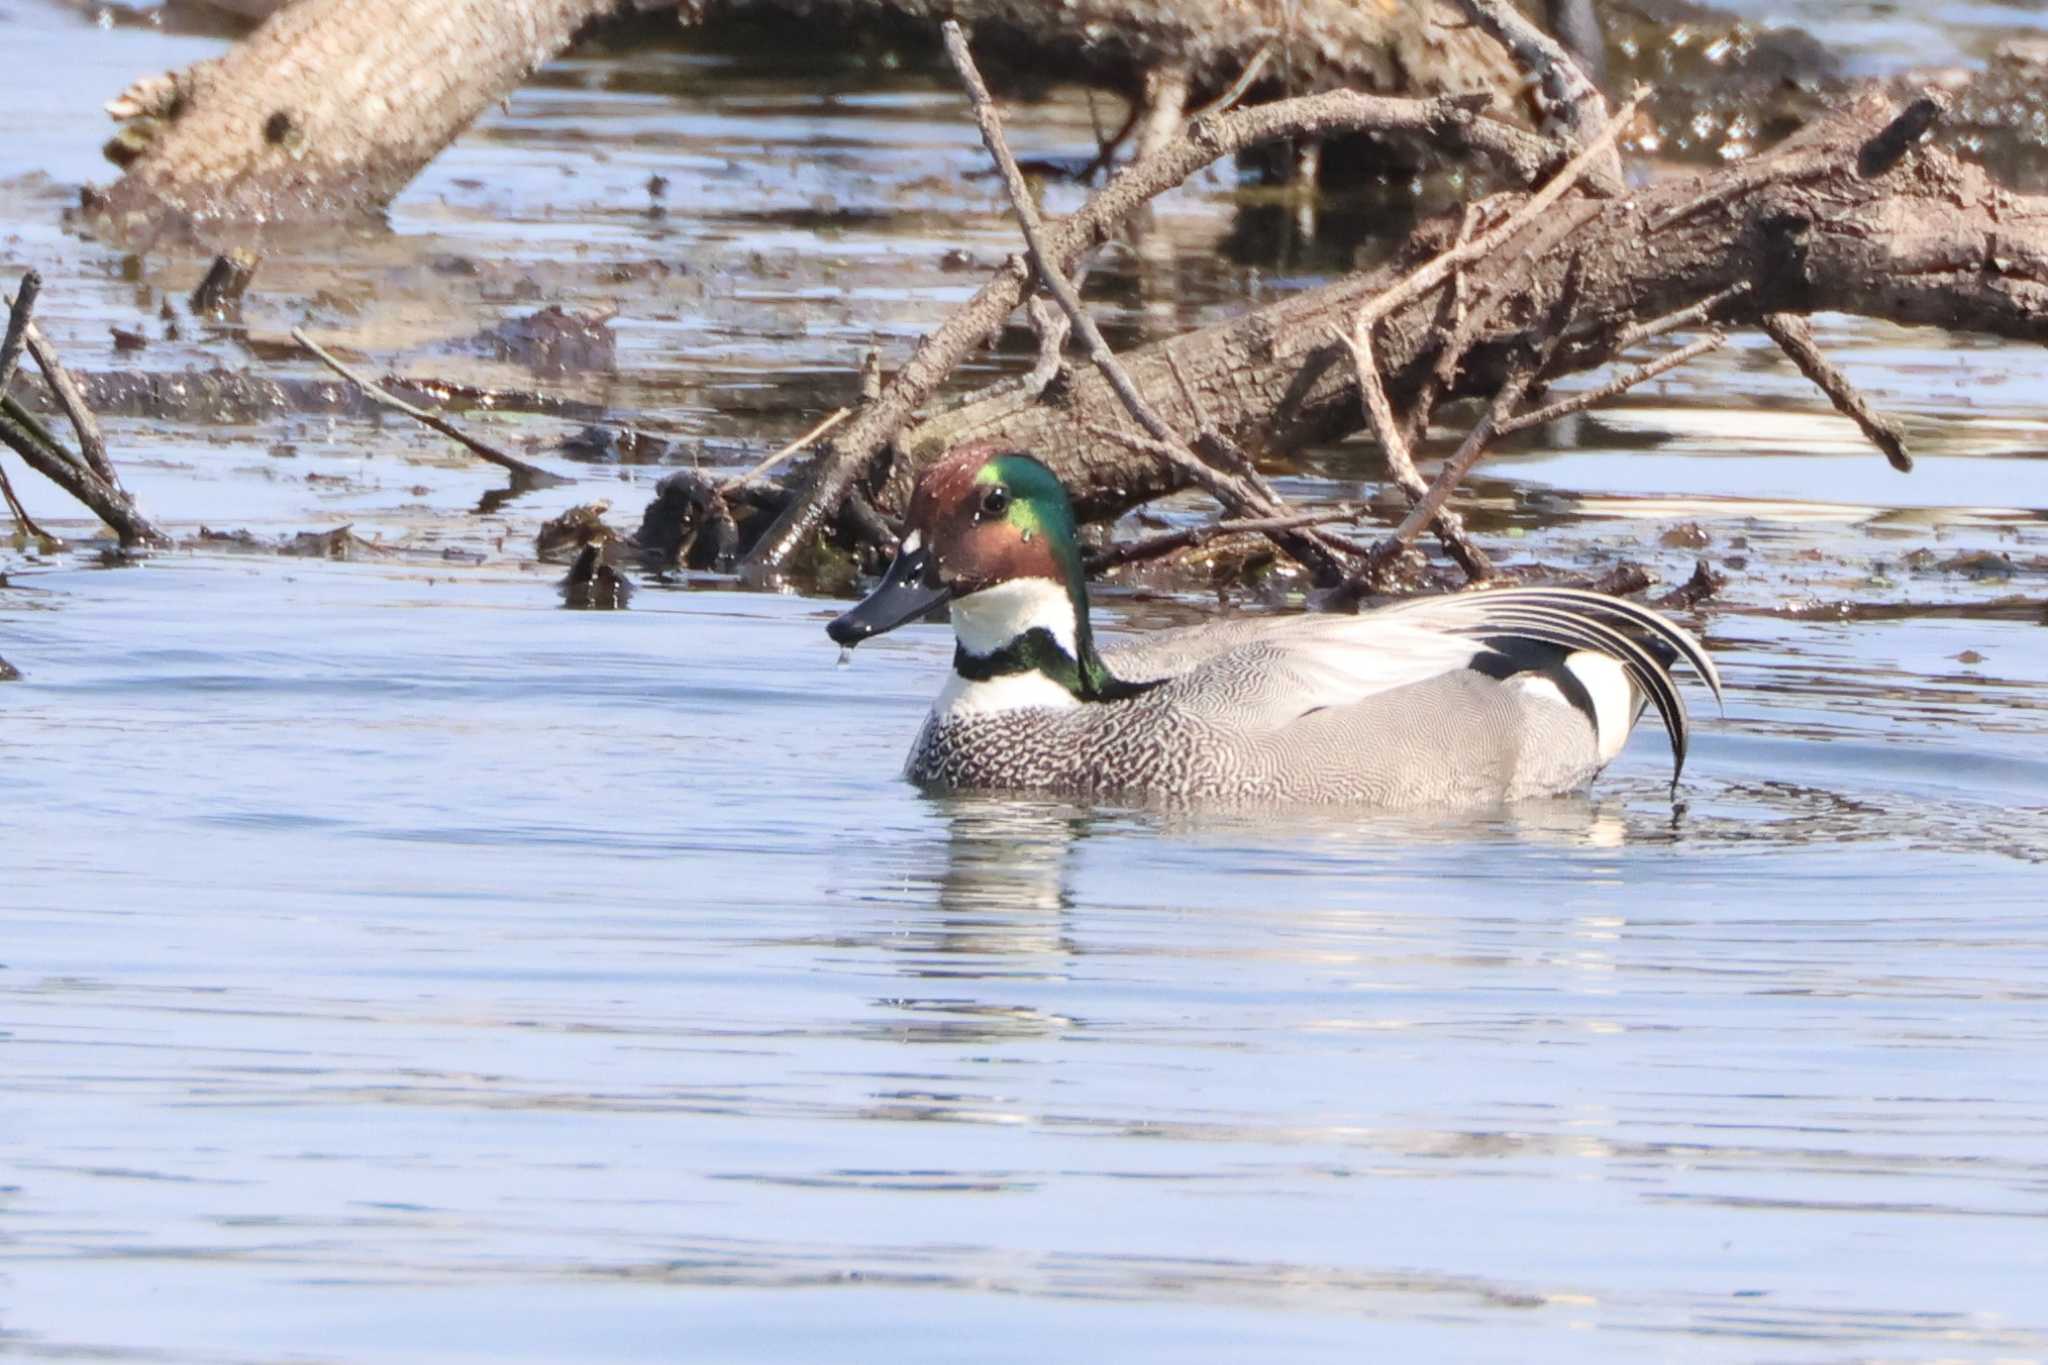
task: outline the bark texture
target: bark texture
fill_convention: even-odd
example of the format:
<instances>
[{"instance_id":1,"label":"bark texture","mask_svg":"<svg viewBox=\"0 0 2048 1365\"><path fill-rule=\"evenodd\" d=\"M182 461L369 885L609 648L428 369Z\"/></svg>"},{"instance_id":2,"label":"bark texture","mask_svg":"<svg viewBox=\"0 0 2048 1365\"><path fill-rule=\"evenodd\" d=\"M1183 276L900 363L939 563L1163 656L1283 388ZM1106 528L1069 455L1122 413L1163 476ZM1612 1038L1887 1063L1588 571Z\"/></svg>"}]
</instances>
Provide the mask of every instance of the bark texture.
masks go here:
<instances>
[{"instance_id":1,"label":"bark texture","mask_svg":"<svg viewBox=\"0 0 2048 1365\"><path fill-rule=\"evenodd\" d=\"M1568 199L1486 261L1387 316L1375 340L1393 404L1403 409L1426 387L1454 336L1462 350L1447 397L1491 397L1508 373L1534 363L1542 381L1608 364L1633 331L1739 285L1747 287L1709 311L1716 324L1760 325L1767 314L1830 311L2035 341L2048 340L2048 197L2017 195L1993 183L1984 171L1925 145L1896 146L1896 128L1915 121L1882 95L1869 94L1763 157L1722 171L1663 182L1621 199ZM1365 425L1354 367L1341 340L1360 308L1452 243L1455 223L1425 227L1393 264L1277 303L1237 320L1126 352L1122 362L1151 403L1181 433L1211 428L1256 452L1338 437ZM918 469L950 447L969 440L991 440L1038 451L1066 478L1084 515L1099 519L1186 485L1177 467L1096 435L1091 427L1139 434L1136 424L1100 375L1076 372L1039 399L1004 395L955 409L903 432L880 496L885 509L901 508ZM1455 288L1465 322L1447 326Z\"/></svg>"},{"instance_id":2,"label":"bark texture","mask_svg":"<svg viewBox=\"0 0 2048 1365\"><path fill-rule=\"evenodd\" d=\"M565 46L584 23L610 12L617 0L303 0L279 10L225 56L164 78L141 83L115 103L120 112L157 121L101 207L115 230L143 236L167 221L308 221L377 211L484 109Z\"/></svg>"},{"instance_id":3,"label":"bark texture","mask_svg":"<svg viewBox=\"0 0 2048 1365\"><path fill-rule=\"evenodd\" d=\"M621 0L298 0L277 11L225 57L134 85L109 108L130 121L127 170L98 204L110 229L131 240L145 239L168 223L245 225L376 212L482 111L569 43L580 27L611 14ZM1270 89L1510 93L1518 79L1502 50L1462 20L1448 0L1360 4L1349 0L985 0L683 0L683 20L742 20L787 29L797 41L817 45L832 28L891 28L932 38L948 16L970 25L989 50L1007 54L1012 70L1095 79L1137 90L1149 73L1170 67L1194 94L1228 85L1264 49ZM667 6L636 0L640 12Z\"/></svg>"},{"instance_id":4,"label":"bark texture","mask_svg":"<svg viewBox=\"0 0 2048 1365\"><path fill-rule=\"evenodd\" d=\"M1512 91L1521 76L1500 46L1469 24L1452 0L1068 0L1053 5L1041 0L681 0L685 20L747 19L789 24L793 32L815 33L820 24L861 29L885 22L909 26L934 37L941 22L953 18L971 30L977 55L1069 79L1085 76L1121 86L1136 95L1149 72L1171 70L1185 78L1198 103L1207 94L1231 84L1262 47L1273 46L1269 72L1274 88L1302 94L1330 88L1420 94Z\"/></svg>"}]
</instances>

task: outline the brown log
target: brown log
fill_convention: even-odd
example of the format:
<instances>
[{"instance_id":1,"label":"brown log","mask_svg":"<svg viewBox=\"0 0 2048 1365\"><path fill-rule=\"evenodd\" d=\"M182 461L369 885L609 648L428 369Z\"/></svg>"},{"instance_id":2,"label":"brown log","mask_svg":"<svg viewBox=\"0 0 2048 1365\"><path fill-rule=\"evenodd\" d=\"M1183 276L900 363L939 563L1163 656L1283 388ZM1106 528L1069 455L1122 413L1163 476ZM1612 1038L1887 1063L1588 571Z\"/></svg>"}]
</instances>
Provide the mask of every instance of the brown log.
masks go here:
<instances>
[{"instance_id":1,"label":"brown log","mask_svg":"<svg viewBox=\"0 0 2048 1365\"><path fill-rule=\"evenodd\" d=\"M1566 335L1536 378L1540 382L1602 366L1669 316L1711 301L1714 323L1757 326L1765 314L1828 311L2033 341L2048 340L2048 197L2014 194L1937 148L1914 146L1872 177L1868 150L1893 151L1895 120L1916 117L1872 91L1765 156L1724 170L1663 182L1620 200L1567 200L1548 216L1567 215L1571 226L1536 260L1518 259L1541 225L1491 258L1518 266L1457 369L1450 397L1492 397L1506 375L1540 352L1570 277L1576 286ZM1168 424L1184 434L1208 425L1252 449L1282 450L1351 433L1363 423L1355 367L1339 338L1362 308L1448 244L1457 225L1447 220L1424 228L1392 264L1271 305L1237 320L1124 353L1123 366ZM902 434L883 503L900 508L918 468L951 446L989 439L1046 454L1066 478L1085 517L1103 519L1185 486L1180 469L1091 434L1090 427L1136 428L1103 378L1083 372L1047 403L1003 395L946 412ZM1447 283L1394 311L1380 324L1375 346L1393 403L1404 406L1430 378L1444 334L1439 323Z\"/></svg>"},{"instance_id":2,"label":"brown log","mask_svg":"<svg viewBox=\"0 0 2048 1365\"><path fill-rule=\"evenodd\" d=\"M109 108L118 115L154 117L162 125L98 206L113 231L144 239L171 222L302 220L365 214L382 206L493 101L566 45L581 25L612 10L615 0L303 0L279 10L223 57L135 86Z\"/></svg>"},{"instance_id":3,"label":"brown log","mask_svg":"<svg viewBox=\"0 0 2048 1365\"><path fill-rule=\"evenodd\" d=\"M144 241L170 223L196 227L310 220L371 213L383 206L482 111L570 41L579 28L620 8L620 0L299 0L277 11L224 57L139 82L108 106L136 135L119 139L126 174L95 203L110 231ZM686 21L736 19L774 24L822 43L832 27L870 30L880 24L929 39L945 17L964 21L1024 70L1094 78L1135 90L1153 73L1171 71L1186 95L1227 87L1276 39L1287 53L1286 87L1296 93L1338 88L1509 96L1518 76L1497 44L1464 23L1448 0L1365 6L1346 0L1007 0L685 0L678 7ZM635 0L642 12L662 6Z\"/></svg>"}]
</instances>

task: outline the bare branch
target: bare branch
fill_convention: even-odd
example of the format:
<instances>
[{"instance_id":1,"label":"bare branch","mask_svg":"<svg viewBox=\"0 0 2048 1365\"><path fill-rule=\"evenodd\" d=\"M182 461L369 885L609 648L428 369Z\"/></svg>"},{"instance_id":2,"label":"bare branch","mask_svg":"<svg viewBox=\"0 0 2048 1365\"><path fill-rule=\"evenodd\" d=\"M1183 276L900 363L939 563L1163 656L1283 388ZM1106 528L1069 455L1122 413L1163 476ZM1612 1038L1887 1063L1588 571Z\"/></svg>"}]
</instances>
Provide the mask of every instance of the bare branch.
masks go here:
<instances>
[{"instance_id":1,"label":"bare branch","mask_svg":"<svg viewBox=\"0 0 2048 1365\"><path fill-rule=\"evenodd\" d=\"M1053 228L1047 241L1055 269L1071 270L1082 254L1145 203L1212 163L1256 144L1284 137L1369 129L1457 141L1504 166L1517 180L1533 180L1552 159L1551 144L1499 120L1483 117L1484 97L1405 100L1334 91L1242 109L1193 121L1185 135L1154 154L1126 166L1079 210ZM776 571L840 501L856 479L969 351L1023 301L1033 277L1025 262L1013 259L922 343L877 401L850 424L815 470L808 485L749 552L748 567L752 572Z\"/></svg>"},{"instance_id":2,"label":"bare branch","mask_svg":"<svg viewBox=\"0 0 2048 1365\"><path fill-rule=\"evenodd\" d=\"M726 480L716 489L721 496L729 495L742 486L766 474L792 455L808 447L814 442L831 431L853 413L853 408L841 407L807 431L782 447L743 473Z\"/></svg>"},{"instance_id":3,"label":"bare branch","mask_svg":"<svg viewBox=\"0 0 2048 1365\"><path fill-rule=\"evenodd\" d=\"M160 542L171 539L137 509L131 497L122 488L107 483L70 452L54 442L45 429L11 396L0 400L0 443L14 450L32 468L52 481L113 529L125 547Z\"/></svg>"},{"instance_id":4,"label":"bare branch","mask_svg":"<svg viewBox=\"0 0 2048 1365\"><path fill-rule=\"evenodd\" d=\"M1189 122L1223 113L1235 106L1261 75L1274 52L1274 44L1270 39L1254 54L1238 77L1216 98L1190 115Z\"/></svg>"},{"instance_id":5,"label":"bare branch","mask_svg":"<svg viewBox=\"0 0 2048 1365\"><path fill-rule=\"evenodd\" d=\"M293 328L290 335L329 368L356 386L369 398L381 406L410 418L455 441L485 460L509 471L517 482L526 487L556 486L570 481L469 435L439 415L405 402L373 381L359 375L309 337L302 328Z\"/></svg>"},{"instance_id":6,"label":"bare branch","mask_svg":"<svg viewBox=\"0 0 2048 1365\"><path fill-rule=\"evenodd\" d=\"M1368 424L1380 442L1391 473L1413 507L1427 494L1427 487L1414 464L1407 437L1393 414L1371 345L1371 325L1363 325L1351 336L1341 338L1351 351ZM1493 569L1489 558L1470 538L1457 514L1444 510L1435 521L1437 531L1447 550L1473 581L1492 576Z\"/></svg>"},{"instance_id":7,"label":"bare branch","mask_svg":"<svg viewBox=\"0 0 2048 1365\"><path fill-rule=\"evenodd\" d=\"M12 311L6 340L0 344L6 363L0 365L0 372L10 384L20 356L18 346L23 344L36 362L56 400L77 433L86 469L94 476L117 490L120 485L106 452L104 439L95 417L72 376L28 313L40 288L40 276L32 270L23 277L22 294L7 300ZM62 455L70 455L51 439L50 444ZM0 394L4 394L8 385L0 383Z\"/></svg>"},{"instance_id":8,"label":"bare branch","mask_svg":"<svg viewBox=\"0 0 2048 1365\"><path fill-rule=\"evenodd\" d=\"M1071 332L1071 324L1063 311L1046 305L1043 300L1034 297L1029 301L1028 312L1038 339L1037 359L1024 381L1025 390L1035 398L1042 395L1058 376L1062 365L1062 353Z\"/></svg>"},{"instance_id":9,"label":"bare branch","mask_svg":"<svg viewBox=\"0 0 2048 1365\"><path fill-rule=\"evenodd\" d=\"M19 529L47 543L57 542L57 538L51 535L34 521L20 502L9 480L4 467L0 467L0 498L4 500Z\"/></svg>"},{"instance_id":10,"label":"bare branch","mask_svg":"<svg viewBox=\"0 0 2048 1365\"><path fill-rule=\"evenodd\" d=\"M1501 223L1475 237L1453 245L1393 287L1371 300L1360 310L1354 327L1367 327L1428 293L1460 266L1483 257L1535 221L1585 176L1602 152L1607 151L1650 92L1640 85L1611 120L1544 186L1521 203Z\"/></svg>"},{"instance_id":11,"label":"bare branch","mask_svg":"<svg viewBox=\"0 0 2048 1365\"><path fill-rule=\"evenodd\" d=\"M1500 422L1496 435L1507 435L1541 425L1594 406L1702 355L1726 345L1727 335L1716 327L1705 336L1622 373L1606 383Z\"/></svg>"},{"instance_id":12,"label":"bare branch","mask_svg":"<svg viewBox=\"0 0 2048 1365\"><path fill-rule=\"evenodd\" d=\"M1134 150L1135 155L1141 159L1158 151L1174 139L1181 131L1190 90L1190 72L1184 64L1156 67L1145 73L1143 97Z\"/></svg>"},{"instance_id":13,"label":"bare branch","mask_svg":"<svg viewBox=\"0 0 2048 1365\"><path fill-rule=\"evenodd\" d=\"M1518 64L1535 77L1574 141L1589 148L1607 115L1606 104L1596 84L1565 49L1506 0L1459 0L1460 6L1471 19L1503 45ZM1587 179L1602 197L1613 197L1625 192L1619 155L1610 150L1599 157Z\"/></svg>"},{"instance_id":14,"label":"bare branch","mask_svg":"<svg viewBox=\"0 0 2048 1365\"><path fill-rule=\"evenodd\" d=\"M1751 282L1744 280L1717 291L1692 305L1626 328L1617 333L1609 347L1616 353L1673 330L1707 321L1712 313L1724 303L1749 293L1753 287Z\"/></svg>"},{"instance_id":15,"label":"bare branch","mask_svg":"<svg viewBox=\"0 0 2048 1365\"><path fill-rule=\"evenodd\" d=\"M1513 371L1499 389L1483 418L1471 429L1455 453L1445 462L1433 484L1386 540L1374 549L1374 565L1384 564L1415 541L1488 448L1498 429L1520 400L1535 372L1531 365Z\"/></svg>"},{"instance_id":16,"label":"bare branch","mask_svg":"<svg viewBox=\"0 0 2048 1365\"><path fill-rule=\"evenodd\" d=\"M1041 284L1051 293L1085 344L1093 361L1133 417L1161 447L1173 450L1171 458L1228 507L1277 517L1285 505L1253 480L1222 474L1188 447L1137 389L1050 252L1035 205L1002 132L1000 118L968 48L963 30L951 19L942 26L946 47L966 87L983 140L1000 170ZM1274 542L1310 569L1321 580L1338 581L1342 576L1339 564L1323 545L1300 536L1274 532Z\"/></svg>"},{"instance_id":17,"label":"bare branch","mask_svg":"<svg viewBox=\"0 0 2048 1365\"><path fill-rule=\"evenodd\" d=\"M1851 418L1897 471L1910 472L1914 463L1905 448L1903 430L1895 421L1876 413L1843 373L1819 350L1806 319L1790 313L1769 313L1760 318L1760 325L1813 383L1822 390L1840 412Z\"/></svg>"},{"instance_id":18,"label":"bare branch","mask_svg":"<svg viewBox=\"0 0 2048 1365\"><path fill-rule=\"evenodd\" d=\"M1090 556L1084 562L1085 571L1094 574L1124 565L1156 559L1183 549L1195 548L1229 535L1258 534L1270 536L1275 533L1346 523L1357 524L1362 514L1358 508L1347 508L1279 517L1223 520L1189 527L1138 540L1117 542Z\"/></svg>"},{"instance_id":19,"label":"bare branch","mask_svg":"<svg viewBox=\"0 0 2048 1365\"><path fill-rule=\"evenodd\" d=\"M34 304L40 292L41 278L37 271L31 269L25 272L12 305L3 341L0 341L0 396L7 392L17 370Z\"/></svg>"}]
</instances>

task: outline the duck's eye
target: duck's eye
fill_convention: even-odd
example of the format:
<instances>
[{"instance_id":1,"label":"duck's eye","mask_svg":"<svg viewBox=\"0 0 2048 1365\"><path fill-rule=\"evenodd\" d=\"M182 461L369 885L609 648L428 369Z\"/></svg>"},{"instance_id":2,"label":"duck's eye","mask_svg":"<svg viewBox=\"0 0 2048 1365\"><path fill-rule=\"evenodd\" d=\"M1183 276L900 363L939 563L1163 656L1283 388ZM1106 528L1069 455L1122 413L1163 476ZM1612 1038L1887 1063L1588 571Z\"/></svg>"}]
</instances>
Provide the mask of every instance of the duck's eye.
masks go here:
<instances>
[{"instance_id":1,"label":"duck's eye","mask_svg":"<svg viewBox=\"0 0 2048 1365\"><path fill-rule=\"evenodd\" d=\"M1011 498L1009 490L1001 485L996 485L988 488L982 496L980 510L984 517L1000 517L1006 514Z\"/></svg>"}]
</instances>

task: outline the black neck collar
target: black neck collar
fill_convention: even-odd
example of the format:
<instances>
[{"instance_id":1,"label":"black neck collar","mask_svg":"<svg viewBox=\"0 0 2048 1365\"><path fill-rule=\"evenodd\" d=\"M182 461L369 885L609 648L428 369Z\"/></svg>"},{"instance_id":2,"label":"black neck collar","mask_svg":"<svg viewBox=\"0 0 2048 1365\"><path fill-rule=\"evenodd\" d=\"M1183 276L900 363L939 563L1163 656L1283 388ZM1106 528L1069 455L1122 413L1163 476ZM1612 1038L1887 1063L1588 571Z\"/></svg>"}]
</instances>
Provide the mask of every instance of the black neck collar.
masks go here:
<instances>
[{"instance_id":1,"label":"black neck collar","mask_svg":"<svg viewBox=\"0 0 2048 1365\"><path fill-rule=\"evenodd\" d=\"M999 677L1036 671L1045 674L1083 702L1120 701L1140 694L1158 684L1154 682L1132 683L1116 678L1089 645L1082 648L1086 664L1072 656L1048 628L1039 625L1014 638L995 652L985 655L972 654L956 642L954 669L957 675L970 681L986 681Z\"/></svg>"}]
</instances>

